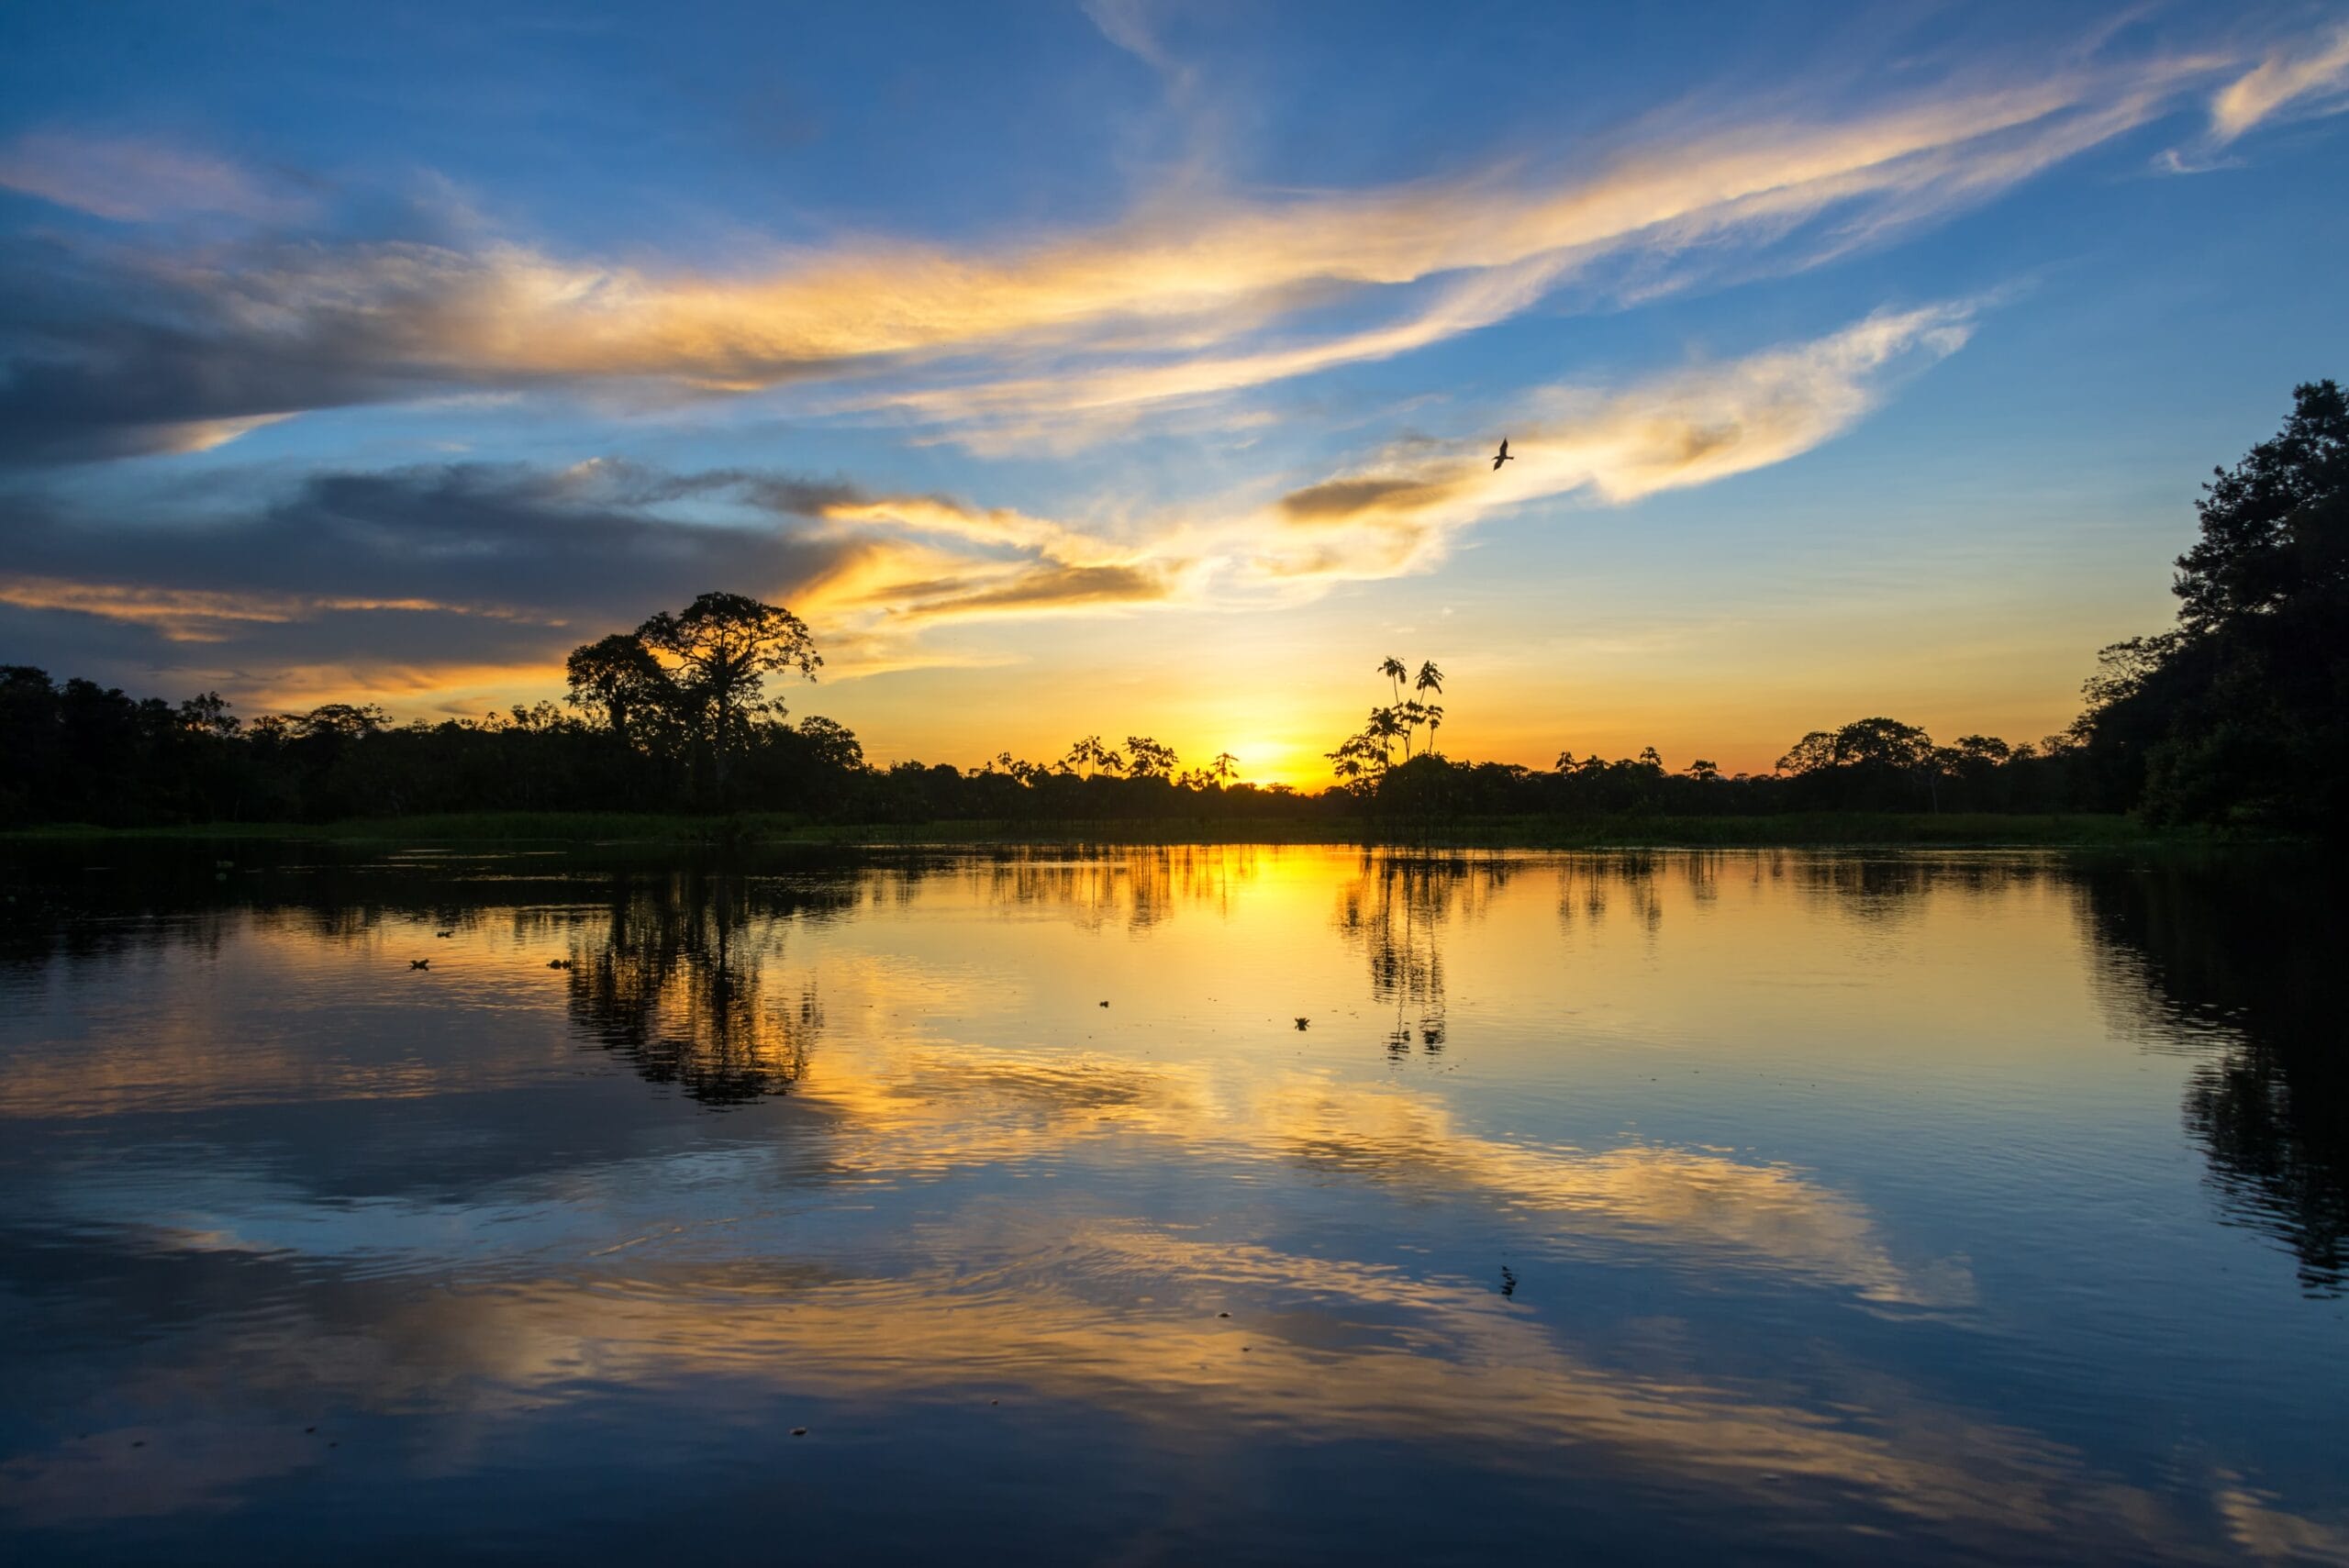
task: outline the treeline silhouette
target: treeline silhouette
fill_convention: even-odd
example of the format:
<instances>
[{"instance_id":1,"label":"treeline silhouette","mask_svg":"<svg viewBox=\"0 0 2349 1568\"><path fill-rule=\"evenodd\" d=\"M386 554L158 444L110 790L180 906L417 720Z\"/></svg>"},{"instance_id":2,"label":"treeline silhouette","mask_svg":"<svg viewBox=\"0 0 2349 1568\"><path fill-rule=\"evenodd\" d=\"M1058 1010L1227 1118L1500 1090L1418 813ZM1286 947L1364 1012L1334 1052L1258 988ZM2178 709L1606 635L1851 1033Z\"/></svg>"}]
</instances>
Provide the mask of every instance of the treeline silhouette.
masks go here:
<instances>
[{"instance_id":1,"label":"treeline silhouette","mask_svg":"<svg viewBox=\"0 0 2349 1568\"><path fill-rule=\"evenodd\" d=\"M1560 752L1553 768L1453 760L1434 750L1445 676L1431 663L1382 662L1389 699L1328 754L1337 784L1315 794L1247 782L1229 752L1191 768L1152 737L1080 738L1059 758L1030 762L1004 752L973 769L914 761L873 765L852 730L820 715L790 719L768 676L814 676L822 662L807 628L785 608L720 592L576 649L566 664L570 699L480 717L394 724L380 706L340 704L242 720L216 692L173 703L22 666L0 666L0 823L84 822L110 826L291 821L491 811L777 811L833 822L1181 820L1327 817L1434 820L1460 817L1757 816L1797 811L1973 812L2139 811L2152 820L2330 828L2349 817L2349 406L2331 381L2299 386L2285 428L2204 487L2199 542L2177 561L2178 626L2103 650L2084 713L2065 733L2022 745L1979 734L1940 744L1920 728L1878 716L1801 736L1768 773L1728 775L1708 759L1672 768L1653 748L1621 760Z\"/></svg>"},{"instance_id":2,"label":"treeline silhouette","mask_svg":"<svg viewBox=\"0 0 2349 1568\"><path fill-rule=\"evenodd\" d=\"M974 769L914 761L872 766L852 731L824 717L744 717L724 746L690 737L664 746L547 702L503 715L394 725L379 708L337 704L243 722L214 695L173 704L15 665L0 668L0 823L131 826L306 821L492 811L776 811L832 822L1157 820L1479 816L1751 815L1820 810L2041 812L2081 808L2092 796L2076 747L2011 747L1980 736L1941 748L1915 728L1876 717L1804 738L1776 773L1729 777L1702 761L1675 773L1651 750L1631 760L1563 754L1552 770L1419 754L1315 794L1237 778L1234 761L1186 770L1171 750L1144 736L1114 749L1089 736L1048 763L1001 755Z\"/></svg>"}]
</instances>

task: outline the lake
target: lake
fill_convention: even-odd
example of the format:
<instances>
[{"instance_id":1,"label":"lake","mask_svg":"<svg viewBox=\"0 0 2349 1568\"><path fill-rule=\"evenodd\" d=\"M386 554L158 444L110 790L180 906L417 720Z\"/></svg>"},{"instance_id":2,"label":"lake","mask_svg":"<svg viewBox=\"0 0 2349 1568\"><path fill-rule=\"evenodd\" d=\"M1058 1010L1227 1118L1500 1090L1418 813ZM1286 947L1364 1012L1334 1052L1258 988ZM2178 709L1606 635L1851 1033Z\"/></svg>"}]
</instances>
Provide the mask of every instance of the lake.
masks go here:
<instances>
[{"instance_id":1,"label":"lake","mask_svg":"<svg viewBox=\"0 0 2349 1568\"><path fill-rule=\"evenodd\" d=\"M11 1562L562 1560L598 1562L2349 1562L2349 1130L2335 877L2310 864L2236 858L1787 851L1419 856L1307 847L769 855L701 863L608 852L342 850L295 843L7 850L0 1011L0 1558Z\"/></svg>"}]
</instances>

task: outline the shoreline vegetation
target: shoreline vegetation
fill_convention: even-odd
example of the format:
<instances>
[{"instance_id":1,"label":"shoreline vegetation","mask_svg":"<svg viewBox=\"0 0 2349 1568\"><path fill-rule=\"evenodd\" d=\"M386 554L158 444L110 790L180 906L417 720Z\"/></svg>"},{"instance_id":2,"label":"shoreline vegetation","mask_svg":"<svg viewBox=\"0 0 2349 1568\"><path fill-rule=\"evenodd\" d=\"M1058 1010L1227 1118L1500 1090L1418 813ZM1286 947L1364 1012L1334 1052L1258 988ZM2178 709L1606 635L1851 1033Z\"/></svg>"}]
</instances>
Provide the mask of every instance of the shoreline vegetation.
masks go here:
<instances>
[{"instance_id":1,"label":"shoreline vegetation","mask_svg":"<svg viewBox=\"0 0 2349 1568\"><path fill-rule=\"evenodd\" d=\"M1816 812L1747 817L1629 815L1612 817L1477 817L1427 823L1283 816L1181 819L952 820L866 824L821 821L788 812L719 816L589 812L482 812L307 823L227 823L120 828L63 823L0 831L0 844L285 841L402 845L535 843L585 847L764 848L902 848L1249 845L1341 846L1398 849L2008 848L2098 849L2289 841L2288 836L2153 826L2123 814L2065 814Z\"/></svg>"}]
</instances>

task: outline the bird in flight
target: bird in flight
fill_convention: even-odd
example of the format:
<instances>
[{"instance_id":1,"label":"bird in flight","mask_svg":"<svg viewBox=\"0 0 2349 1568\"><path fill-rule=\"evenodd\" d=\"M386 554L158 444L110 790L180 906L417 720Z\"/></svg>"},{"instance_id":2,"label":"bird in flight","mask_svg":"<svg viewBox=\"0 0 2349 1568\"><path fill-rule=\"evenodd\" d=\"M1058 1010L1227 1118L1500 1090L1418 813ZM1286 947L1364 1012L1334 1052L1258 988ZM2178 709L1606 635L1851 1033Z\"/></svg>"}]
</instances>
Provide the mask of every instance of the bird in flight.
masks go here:
<instances>
[{"instance_id":1,"label":"bird in flight","mask_svg":"<svg viewBox=\"0 0 2349 1568\"><path fill-rule=\"evenodd\" d=\"M1505 437L1501 441L1497 451L1492 461L1492 466L1495 471L1498 471L1504 462L1514 460L1508 449L1509 443Z\"/></svg>"}]
</instances>

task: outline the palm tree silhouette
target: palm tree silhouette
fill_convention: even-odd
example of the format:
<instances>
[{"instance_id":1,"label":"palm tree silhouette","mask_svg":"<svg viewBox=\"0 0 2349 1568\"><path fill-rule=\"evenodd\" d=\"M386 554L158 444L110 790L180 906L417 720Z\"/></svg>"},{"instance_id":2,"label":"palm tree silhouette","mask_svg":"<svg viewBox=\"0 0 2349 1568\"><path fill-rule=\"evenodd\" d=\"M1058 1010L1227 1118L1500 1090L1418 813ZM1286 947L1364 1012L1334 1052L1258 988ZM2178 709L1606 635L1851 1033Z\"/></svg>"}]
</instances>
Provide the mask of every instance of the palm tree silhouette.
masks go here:
<instances>
[{"instance_id":1,"label":"palm tree silhouette","mask_svg":"<svg viewBox=\"0 0 2349 1568\"><path fill-rule=\"evenodd\" d=\"M1435 755L1434 741L1445 714L1442 705L1428 699L1443 692L1444 673L1431 661L1423 662L1415 677L1398 658L1389 656L1379 664L1377 673L1390 680L1390 704L1372 708L1364 728L1327 755L1339 777L1350 784L1365 776L1381 777L1393 764L1391 751L1399 741L1406 764L1413 760L1418 728L1427 728L1427 755ZM1410 696L1405 696L1405 681L1410 681Z\"/></svg>"},{"instance_id":2,"label":"palm tree silhouette","mask_svg":"<svg viewBox=\"0 0 2349 1568\"><path fill-rule=\"evenodd\" d=\"M1442 720L1444 708L1440 705L1426 701L1426 695L1431 692L1439 695L1442 693L1443 673L1431 661L1423 662L1414 682L1415 706L1418 718L1426 724L1430 732L1428 745L1430 752L1433 752L1435 734Z\"/></svg>"},{"instance_id":3,"label":"palm tree silhouette","mask_svg":"<svg viewBox=\"0 0 2349 1568\"><path fill-rule=\"evenodd\" d=\"M1098 736L1084 737L1074 743L1062 761L1061 766L1066 771L1086 768L1088 777L1100 772L1119 773L1124 769L1125 760L1121 752L1105 746Z\"/></svg>"},{"instance_id":4,"label":"palm tree silhouette","mask_svg":"<svg viewBox=\"0 0 2349 1568\"><path fill-rule=\"evenodd\" d=\"M1238 759L1227 751L1217 753L1212 763L1212 770L1219 782L1228 782L1236 775Z\"/></svg>"},{"instance_id":5,"label":"palm tree silhouette","mask_svg":"<svg viewBox=\"0 0 2349 1568\"><path fill-rule=\"evenodd\" d=\"M1409 676L1407 668L1399 659L1390 655L1382 662L1378 673L1390 679L1394 702L1386 708L1374 710L1366 734L1375 740L1383 754L1394 740L1401 740L1407 762L1411 754L1411 733L1418 721L1417 703L1406 701L1403 695L1404 683Z\"/></svg>"}]
</instances>

